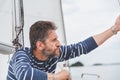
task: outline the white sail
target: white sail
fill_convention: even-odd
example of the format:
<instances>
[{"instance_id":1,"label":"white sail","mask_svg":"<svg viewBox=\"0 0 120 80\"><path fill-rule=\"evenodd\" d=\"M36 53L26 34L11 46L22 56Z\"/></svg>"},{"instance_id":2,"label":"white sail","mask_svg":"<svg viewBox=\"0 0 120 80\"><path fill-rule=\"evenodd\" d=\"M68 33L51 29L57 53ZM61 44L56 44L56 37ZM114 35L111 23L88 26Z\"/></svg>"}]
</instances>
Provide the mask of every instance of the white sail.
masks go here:
<instances>
[{"instance_id":1,"label":"white sail","mask_svg":"<svg viewBox=\"0 0 120 80\"><path fill-rule=\"evenodd\" d=\"M66 43L66 39L65 30L63 18L62 11L61 0L36 0L32 1L28 0L24 0L24 10L25 16L24 14L25 18L25 24L24 28L25 32L24 35L25 33L25 45L29 46L27 45L29 45L29 41L28 34L30 25L34 23L35 21L42 20L46 20L53 21L56 25L58 27L57 32L59 39L61 43L61 44L65 45ZM63 69L63 63L59 64L56 70L60 71L58 70Z\"/></svg>"},{"instance_id":2,"label":"white sail","mask_svg":"<svg viewBox=\"0 0 120 80\"><path fill-rule=\"evenodd\" d=\"M29 29L31 25L35 22L39 20L46 20L53 21L56 25L58 28L57 33L59 37L59 41L60 39L61 44L65 45L66 44L66 40L64 24L63 17L62 13L61 0L33 0L35 1L31 0L23 0L24 12L24 22L25 20L24 28L24 38L25 46L29 47L30 46L29 41ZM1 19L0 24L0 34L2 37L4 35L1 35L3 33L5 33L5 36L2 38L0 38L0 42L1 41L5 43L9 43L6 45L7 44L2 44L1 42L0 47L0 52L3 54L5 54L9 52L12 53L13 47L8 45L8 44L12 44L12 39L16 37L14 36L12 36L14 32L12 29L16 29L11 27L13 26L12 23L12 12L11 14L12 8L12 1L10 0L6 1L8 0L0 0L0 2L5 2L5 6L3 3L4 10L2 7L0 10L1 10L0 12L0 16L2 20L3 18L3 22ZM2 65L2 71L4 71L4 74L0 73L0 78L1 80L5 80L6 78L7 71L6 67L8 66L7 62L5 62L7 64ZM59 66L57 68L58 71L63 68L63 64L59 64ZM8 60L8 57L3 58L6 60ZM3 63L0 63L0 67L1 65ZM8 23L5 22L7 21ZM3 59L2 57L1 59ZM4 60L2 61L4 62Z\"/></svg>"}]
</instances>

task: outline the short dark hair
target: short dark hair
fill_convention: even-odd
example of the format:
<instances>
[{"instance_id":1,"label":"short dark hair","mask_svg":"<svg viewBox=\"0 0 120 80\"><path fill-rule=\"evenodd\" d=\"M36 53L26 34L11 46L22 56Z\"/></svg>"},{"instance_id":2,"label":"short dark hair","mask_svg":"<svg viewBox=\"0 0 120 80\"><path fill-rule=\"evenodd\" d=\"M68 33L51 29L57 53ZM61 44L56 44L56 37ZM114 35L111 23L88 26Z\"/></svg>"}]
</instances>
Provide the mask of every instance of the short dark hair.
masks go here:
<instances>
[{"instance_id":1,"label":"short dark hair","mask_svg":"<svg viewBox=\"0 0 120 80\"><path fill-rule=\"evenodd\" d=\"M29 36L31 47L34 51L36 48L36 43L38 40L44 42L46 39L48 35L48 31L51 30L56 30L57 28L53 22L49 21L38 21L34 23L30 28Z\"/></svg>"}]
</instances>

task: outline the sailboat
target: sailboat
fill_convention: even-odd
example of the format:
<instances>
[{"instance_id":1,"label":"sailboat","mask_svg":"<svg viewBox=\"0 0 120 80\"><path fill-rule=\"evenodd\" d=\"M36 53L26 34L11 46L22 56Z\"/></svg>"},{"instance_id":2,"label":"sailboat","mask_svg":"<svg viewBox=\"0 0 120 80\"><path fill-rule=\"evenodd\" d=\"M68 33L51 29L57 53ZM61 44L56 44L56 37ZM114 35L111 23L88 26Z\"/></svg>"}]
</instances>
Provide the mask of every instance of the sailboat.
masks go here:
<instances>
[{"instance_id":1,"label":"sailboat","mask_svg":"<svg viewBox=\"0 0 120 80\"><path fill-rule=\"evenodd\" d=\"M6 26L1 28L2 30L3 28L6 33L5 36L1 36L4 37L0 39L0 55L13 55L16 50L22 48L26 47L25 46L29 47L30 46L29 42L29 38L28 33L29 35L29 29L30 25L34 23L35 21L42 20L47 20L55 22L58 28L57 33L59 37L61 44L66 45L66 35L65 31L63 15L62 11L62 7L61 0L36 0L32 1L28 0L7 0L0 0L1 4L2 4L3 1L5 3L1 6L4 7L4 10L0 9L0 16L3 17L1 18L6 20L0 25L2 26ZM68 69L68 61L64 61L66 62L59 63L57 67L56 72L57 72L64 68ZM0 78L1 80L5 80L6 79L7 69L5 69L3 68L4 74L0 73ZM8 63L6 62L7 64L0 64L0 67L3 67L7 68L8 66ZM8 17L9 23L10 24L6 24L5 22L7 19ZM7 34L6 30L7 28L9 29ZM5 14L4 15L4 16L1 15ZM6 59L8 59L7 57ZM4 18L5 17L7 18Z\"/></svg>"},{"instance_id":2,"label":"sailboat","mask_svg":"<svg viewBox=\"0 0 120 80\"><path fill-rule=\"evenodd\" d=\"M64 45L66 45L66 43L73 42L75 39L78 40L82 37L83 38L87 36L88 36L86 32L83 36L79 35L79 37L73 36L72 37L67 37L67 42L66 39L66 29L70 36L75 35L83 32L84 34L84 29L93 34L97 32L101 32L98 30L93 31L97 26L97 28L102 27L103 30L104 25L107 25L108 27L112 25L112 19L113 21L117 13L119 14L120 8L119 9L120 4L120 0L94 0L90 1L86 0L78 0L74 1L74 2L79 4L74 4L73 5L73 0L64 0L67 4L67 6L65 6L65 10L67 14L67 21L68 20L72 18L71 22L70 20L66 22L67 26L71 26L67 29L64 25L64 21L62 9L62 3L61 5L62 0L28 0L4 0L0 0L0 38L0 80L6 80L7 70L9 61L12 56L17 48L27 47L31 46L29 44L29 39L28 35L29 31L29 27L35 22L39 20L49 20L55 22L55 23L58 27L57 33L58 33L59 38L60 42ZM80 76L82 80L86 78L93 78L90 80L93 80L100 79L100 76L104 78L100 80L106 79L107 80L116 80L120 79L119 74L119 66L116 70L116 68L114 65L115 68L111 68L111 65L109 68L103 66L103 68L88 67L80 68L75 70L75 68L71 68L71 75L76 77L73 78L76 80L80 80ZM70 69L69 68L68 66L69 62L63 62L65 63L58 64L57 70L56 72L64 68ZM117 61L119 61L119 52L119 48L117 49L113 48L115 49L113 55L117 55L118 55L118 57L116 57L112 56L112 61L113 61L113 57L116 58ZM17 38L19 31L21 33L19 37L18 43L17 45L12 43L12 42L16 42ZM97 53L98 55L95 56L95 58L99 55L100 51L106 51L101 49L98 51L94 52L95 54ZM71 34L71 29L75 29L76 32L72 33ZM81 26L79 31L79 32L74 28L77 28L78 30L78 26ZM24 31L20 31L20 30L23 26ZM115 38L119 40L117 44L119 46L119 41L120 38ZM24 15L22 14L21 9L24 11ZM112 71L114 70L115 72L112 72L112 74L110 74L112 69ZM104 56L100 59L107 58ZM63 64L67 65L67 67L64 67ZM109 71L106 74L106 70L111 70ZM91 57L89 55L89 59L87 58L89 61ZM80 24L77 24L77 22L81 22ZM78 19L79 16L82 19ZM106 48L110 50L112 48ZM95 60L92 56L93 61ZM70 7L69 10L68 9L67 11L68 7ZM77 17L77 21L72 21L76 20ZM100 53L100 54L104 54L105 53ZM74 12L74 14L72 13L70 12ZM86 21L88 22L86 25ZM18 27L17 31L16 27ZM117 74L113 76L113 74ZM69 12L70 15L68 15ZM100 57L101 56L97 57L100 58ZM75 9L73 8L76 7Z\"/></svg>"}]
</instances>

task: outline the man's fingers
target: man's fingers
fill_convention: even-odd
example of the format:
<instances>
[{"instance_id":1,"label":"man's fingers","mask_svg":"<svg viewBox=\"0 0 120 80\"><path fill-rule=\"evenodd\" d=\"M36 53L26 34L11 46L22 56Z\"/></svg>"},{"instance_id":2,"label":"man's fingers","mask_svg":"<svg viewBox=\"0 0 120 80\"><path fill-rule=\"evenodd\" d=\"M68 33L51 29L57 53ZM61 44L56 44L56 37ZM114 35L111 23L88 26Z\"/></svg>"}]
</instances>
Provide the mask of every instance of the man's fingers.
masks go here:
<instances>
[{"instance_id":1,"label":"man's fingers","mask_svg":"<svg viewBox=\"0 0 120 80\"><path fill-rule=\"evenodd\" d=\"M120 31L120 15L119 15L116 20L115 25L114 23L115 30Z\"/></svg>"},{"instance_id":2,"label":"man's fingers","mask_svg":"<svg viewBox=\"0 0 120 80\"><path fill-rule=\"evenodd\" d=\"M116 25L119 25L120 23L120 14L116 20Z\"/></svg>"}]
</instances>

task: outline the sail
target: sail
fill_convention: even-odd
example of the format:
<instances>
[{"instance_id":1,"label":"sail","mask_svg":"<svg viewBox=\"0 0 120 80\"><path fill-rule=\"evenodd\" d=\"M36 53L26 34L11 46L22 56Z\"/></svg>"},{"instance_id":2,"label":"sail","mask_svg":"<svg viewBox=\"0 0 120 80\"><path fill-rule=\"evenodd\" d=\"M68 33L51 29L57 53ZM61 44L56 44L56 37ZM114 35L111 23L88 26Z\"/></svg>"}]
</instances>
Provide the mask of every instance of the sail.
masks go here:
<instances>
[{"instance_id":1,"label":"sail","mask_svg":"<svg viewBox=\"0 0 120 80\"><path fill-rule=\"evenodd\" d=\"M58 28L57 32L59 37L60 42L63 44L65 44L66 40L64 39L66 39L64 29L63 20L62 16L63 17L61 12L61 8L60 1L62 0L36 0L32 1L28 0L24 0L24 10L25 16L24 14L25 18L25 24L24 28L25 32L24 35L25 33L25 43L26 41L25 45L28 46L29 46L29 39L28 35L29 31L29 27L32 26L30 25L39 20L46 20L53 21L56 25Z\"/></svg>"},{"instance_id":2,"label":"sail","mask_svg":"<svg viewBox=\"0 0 120 80\"><path fill-rule=\"evenodd\" d=\"M46 20L53 21L56 25L58 27L57 31L58 37L59 35L59 39L61 43L61 44L65 45L66 43L65 29L64 24L62 12L61 0L23 0L24 12L24 41L25 46L30 47L29 38L29 29L31 25L35 22L39 20ZM4 72L4 74L0 73L0 78L1 80L5 80L6 78L8 64L7 62L9 57L4 55L2 55L2 54L10 52L9 49L13 48L14 47L10 45L12 45L12 41L15 37L15 33L14 29L15 29L13 26L13 22L12 18L13 16L11 12L12 12L12 0L0 0L0 4L2 4L0 8L0 18L1 16L0 23L0 37L1 35L0 42L1 40L0 49L0 54L1 52L0 57L1 55L0 61L3 61L1 62L0 62L0 66L2 70L0 70L2 72ZM64 64L60 64L61 66L60 68L57 68L57 70L60 69L62 69L62 66ZM7 50L8 51L3 51L3 50ZM5 47L3 46L8 45ZM6 44L1 44L4 43ZM6 48L7 47L9 48Z\"/></svg>"},{"instance_id":3,"label":"sail","mask_svg":"<svg viewBox=\"0 0 120 80\"><path fill-rule=\"evenodd\" d=\"M9 50L11 52L9 49L9 48L13 48L11 41L12 41L12 21L11 17L12 19L11 10L12 12L11 7L11 1L9 0L10 1L4 0L0 0L0 55L2 52L2 54L6 53L4 54L9 54Z\"/></svg>"},{"instance_id":4,"label":"sail","mask_svg":"<svg viewBox=\"0 0 120 80\"><path fill-rule=\"evenodd\" d=\"M30 25L39 20L46 20L53 21L58 28L57 31L58 37L61 43L61 44L65 45L66 43L66 39L65 30L64 23L63 19L62 10L61 0L36 0L32 1L28 0L24 0L24 10L25 16L24 14L25 18L25 23L24 27L25 33L24 32L25 36L25 45L29 46L29 39L28 35L29 31L29 27L32 26ZM64 63L59 63L57 69L56 69L57 71L56 72L63 68L63 64L65 63L65 64L69 62L62 62Z\"/></svg>"}]
</instances>

